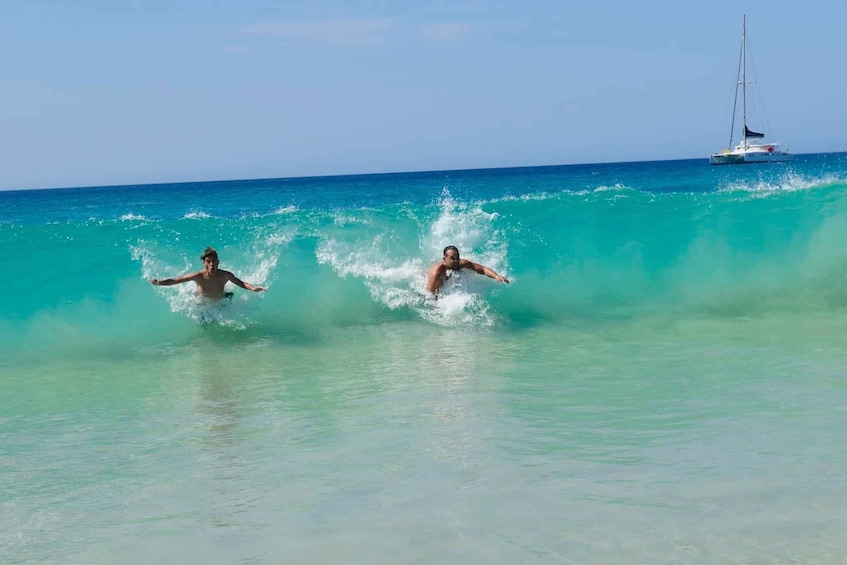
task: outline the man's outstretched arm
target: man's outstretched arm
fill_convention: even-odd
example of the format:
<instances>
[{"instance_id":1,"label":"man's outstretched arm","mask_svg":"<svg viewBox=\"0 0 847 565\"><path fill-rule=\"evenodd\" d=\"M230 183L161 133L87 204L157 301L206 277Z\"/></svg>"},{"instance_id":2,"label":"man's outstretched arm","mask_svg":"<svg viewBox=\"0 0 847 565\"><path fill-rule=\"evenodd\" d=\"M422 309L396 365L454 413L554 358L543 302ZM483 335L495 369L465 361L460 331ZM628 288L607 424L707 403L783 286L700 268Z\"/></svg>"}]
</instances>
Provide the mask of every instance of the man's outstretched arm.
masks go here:
<instances>
[{"instance_id":1,"label":"man's outstretched arm","mask_svg":"<svg viewBox=\"0 0 847 565\"><path fill-rule=\"evenodd\" d=\"M229 281L243 289L254 292L260 292L268 290L264 287L260 286L255 286L249 283L243 281L236 276L232 272L227 272L227 276Z\"/></svg>"},{"instance_id":2,"label":"man's outstretched arm","mask_svg":"<svg viewBox=\"0 0 847 565\"><path fill-rule=\"evenodd\" d=\"M177 277L162 279L151 279L149 282L154 285L159 286L169 286L186 282L193 281L198 275L202 274L202 271L199 272L186 274Z\"/></svg>"},{"instance_id":3,"label":"man's outstretched arm","mask_svg":"<svg viewBox=\"0 0 847 565\"><path fill-rule=\"evenodd\" d=\"M509 280L495 272L494 270L486 266L463 259L462 263L462 268L469 268L480 274L485 275L497 281L509 284Z\"/></svg>"}]
</instances>

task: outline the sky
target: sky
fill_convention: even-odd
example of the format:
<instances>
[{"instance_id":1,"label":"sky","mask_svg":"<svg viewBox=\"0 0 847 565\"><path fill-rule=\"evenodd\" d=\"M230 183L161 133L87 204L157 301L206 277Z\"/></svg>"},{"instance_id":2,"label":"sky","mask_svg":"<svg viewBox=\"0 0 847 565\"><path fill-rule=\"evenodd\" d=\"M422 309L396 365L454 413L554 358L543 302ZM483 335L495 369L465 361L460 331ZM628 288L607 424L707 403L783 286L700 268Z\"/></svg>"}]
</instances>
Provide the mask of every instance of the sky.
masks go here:
<instances>
[{"instance_id":1,"label":"sky","mask_svg":"<svg viewBox=\"0 0 847 565\"><path fill-rule=\"evenodd\" d=\"M0 189L22 189L654 160L701 158L728 145L743 16L746 12L750 61L767 124L750 124L795 153L847 151L847 42L844 38L847 2L832 0L745 2L718 0L710 2L591 0L579 2L462 0L421 2L402 1L266 0L0 0Z\"/></svg>"}]
</instances>

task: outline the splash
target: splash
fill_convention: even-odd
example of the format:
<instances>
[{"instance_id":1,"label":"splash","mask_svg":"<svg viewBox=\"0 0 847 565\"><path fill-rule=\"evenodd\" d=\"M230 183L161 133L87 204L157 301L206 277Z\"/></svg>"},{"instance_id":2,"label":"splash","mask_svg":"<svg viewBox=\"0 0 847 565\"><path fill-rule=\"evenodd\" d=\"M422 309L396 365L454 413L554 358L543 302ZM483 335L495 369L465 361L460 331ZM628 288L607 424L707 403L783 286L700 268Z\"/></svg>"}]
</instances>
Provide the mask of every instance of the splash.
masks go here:
<instances>
[{"instance_id":1,"label":"splash","mask_svg":"<svg viewBox=\"0 0 847 565\"><path fill-rule=\"evenodd\" d=\"M500 215L495 212L487 212L482 208L483 203L468 204L457 201L451 195L448 189L444 188L438 203L440 213L423 239L423 250L440 260L445 246L452 245L458 248L462 257L487 265L498 271L508 272L508 265L506 259L508 247L507 236L495 227Z\"/></svg>"},{"instance_id":2,"label":"splash","mask_svg":"<svg viewBox=\"0 0 847 565\"><path fill-rule=\"evenodd\" d=\"M156 291L167 300L171 311L181 314L202 325L216 324L237 329L244 329L253 323L246 296L237 291L231 299L215 301L197 296L194 283L165 287L157 287ZM294 237L294 231L279 231L273 226L267 226L255 234L248 252L230 253L225 247L220 253L232 259L224 268L236 273L238 277L255 285L269 287L281 253ZM192 262L183 252L181 266L163 258L170 252L153 241L142 240L129 247L133 260L141 261L141 274L144 281L198 270L196 262Z\"/></svg>"},{"instance_id":3,"label":"splash","mask_svg":"<svg viewBox=\"0 0 847 565\"><path fill-rule=\"evenodd\" d=\"M392 310L408 309L424 320L446 326L469 325L489 327L495 322L483 294L484 290L472 284L449 284L443 289L441 298L436 302L426 289L427 271L432 262L440 260L445 245L457 245L470 260L478 261L500 271L507 271L505 238L495 226L499 215L484 211L481 204L468 204L456 201L445 187L430 221L413 218L418 225L414 236L419 242L419 253L409 256L408 239L394 234L379 233L373 236L373 230L380 227L358 216L352 216L350 211L336 215L332 224L342 229L351 225L367 226L361 237L351 236L348 230L325 235L317 247L316 256L319 264L329 265L342 278L352 277L361 278L373 301Z\"/></svg>"},{"instance_id":4,"label":"splash","mask_svg":"<svg viewBox=\"0 0 847 565\"><path fill-rule=\"evenodd\" d=\"M167 298L172 312L181 314L203 326L218 325L244 331L251 322L244 306L244 297L236 295L230 298L215 300L198 296L190 285L185 285L172 292L168 293Z\"/></svg>"},{"instance_id":5,"label":"splash","mask_svg":"<svg viewBox=\"0 0 847 565\"><path fill-rule=\"evenodd\" d=\"M492 314L490 306L479 292L475 292L466 285L463 280L466 276L457 274L447 281L441 291L437 300L429 300L415 309L423 319L432 323L447 327L479 327L488 328L494 326L497 318Z\"/></svg>"}]
</instances>

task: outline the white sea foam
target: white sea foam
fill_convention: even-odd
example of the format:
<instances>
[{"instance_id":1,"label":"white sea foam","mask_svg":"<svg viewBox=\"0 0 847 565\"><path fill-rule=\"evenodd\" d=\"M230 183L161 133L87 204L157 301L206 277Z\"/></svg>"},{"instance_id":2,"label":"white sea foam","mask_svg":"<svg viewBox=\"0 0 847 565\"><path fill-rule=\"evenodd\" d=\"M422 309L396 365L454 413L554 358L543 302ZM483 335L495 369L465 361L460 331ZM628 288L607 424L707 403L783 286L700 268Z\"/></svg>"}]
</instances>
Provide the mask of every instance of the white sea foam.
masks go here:
<instances>
[{"instance_id":1,"label":"white sea foam","mask_svg":"<svg viewBox=\"0 0 847 565\"><path fill-rule=\"evenodd\" d=\"M183 265L178 267L167 263L158 258L154 252L155 244L147 241L142 240L133 245L129 248L133 260L140 261L142 269L142 276L145 280L149 280L153 278L162 278L162 273L167 272L185 272L190 270L191 266L186 257Z\"/></svg>"},{"instance_id":2,"label":"white sea foam","mask_svg":"<svg viewBox=\"0 0 847 565\"><path fill-rule=\"evenodd\" d=\"M191 211L182 216L186 219L204 219L211 218L211 215L203 211L198 210L196 211Z\"/></svg>"},{"instance_id":3,"label":"white sea foam","mask_svg":"<svg viewBox=\"0 0 847 565\"><path fill-rule=\"evenodd\" d=\"M594 188L591 192L597 192L620 191L625 191L636 190L631 187L624 185L620 183L617 183L613 185L601 185Z\"/></svg>"},{"instance_id":4,"label":"white sea foam","mask_svg":"<svg viewBox=\"0 0 847 565\"><path fill-rule=\"evenodd\" d=\"M832 174L810 177L791 172L789 172L777 179L758 179L754 181L733 181L720 188L717 192L726 193L738 192L753 193L753 197L765 197L775 193L799 191L821 188L839 184L844 184L847 180Z\"/></svg>"},{"instance_id":5,"label":"white sea foam","mask_svg":"<svg viewBox=\"0 0 847 565\"><path fill-rule=\"evenodd\" d=\"M547 200L553 198L558 198L561 193L543 191L541 192L519 195L508 195L490 200L491 203L506 202L518 202L541 201Z\"/></svg>"},{"instance_id":6,"label":"white sea foam","mask_svg":"<svg viewBox=\"0 0 847 565\"><path fill-rule=\"evenodd\" d=\"M333 223L337 226L342 226L353 224L366 225L370 225L372 222L364 218L360 218L348 214L338 213L333 216Z\"/></svg>"}]
</instances>

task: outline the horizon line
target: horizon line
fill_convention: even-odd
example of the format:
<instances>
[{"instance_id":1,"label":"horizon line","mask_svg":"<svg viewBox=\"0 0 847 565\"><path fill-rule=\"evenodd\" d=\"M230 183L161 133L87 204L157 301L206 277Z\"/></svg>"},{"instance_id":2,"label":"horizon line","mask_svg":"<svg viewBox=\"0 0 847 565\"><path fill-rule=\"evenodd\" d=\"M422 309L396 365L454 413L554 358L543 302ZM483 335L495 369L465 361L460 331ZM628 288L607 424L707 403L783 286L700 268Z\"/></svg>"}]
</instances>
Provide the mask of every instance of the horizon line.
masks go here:
<instances>
[{"instance_id":1,"label":"horizon line","mask_svg":"<svg viewBox=\"0 0 847 565\"><path fill-rule=\"evenodd\" d=\"M418 174L429 174L484 171L501 171L517 169L568 167L646 163L704 160L708 164L708 157L689 158L607 161L580 163L570 163L535 165L519 165L463 168L455 169L409 170L376 172L342 173L323 175L299 175L279 177L267 177L214 179L187 181L164 181L144 183L140 182L109 184L103 184L22 188L0 188L0 192L45 191L102 188L126 188L144 186L166 186L171 185L215 183L251 182L290 180L309 180L354 177L401 175ZM832 151L830 152L795 153L796 156L805 155L823 155L847 153L847 151Z\"/></svg>"}]
</instances>

